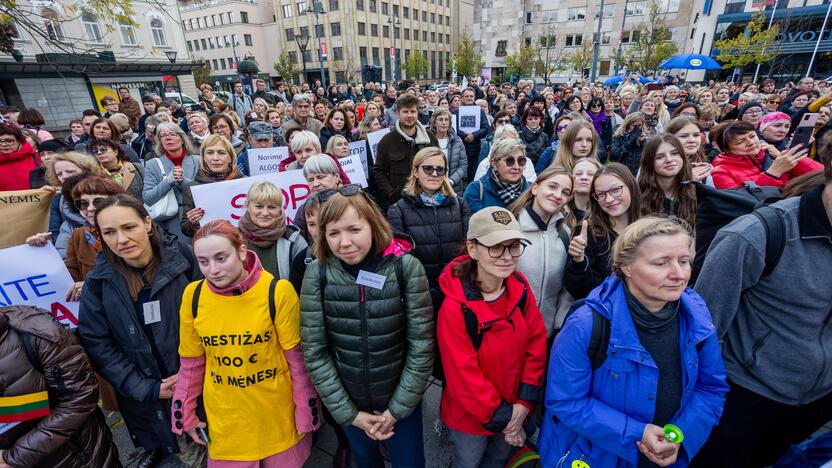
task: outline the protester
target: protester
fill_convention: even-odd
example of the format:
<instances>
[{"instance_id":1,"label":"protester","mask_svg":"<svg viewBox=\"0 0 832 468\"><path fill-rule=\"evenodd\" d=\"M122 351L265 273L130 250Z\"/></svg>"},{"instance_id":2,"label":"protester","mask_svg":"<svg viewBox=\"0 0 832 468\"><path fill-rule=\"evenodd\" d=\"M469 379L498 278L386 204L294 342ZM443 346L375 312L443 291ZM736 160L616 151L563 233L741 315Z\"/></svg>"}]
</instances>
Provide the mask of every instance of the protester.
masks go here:
<instances>
[{"instance_id":1,"label":"protester","mask_svg":"<svg viewBox=\"0 0 832 468\"><path fill-rule=\"evenodd\" d=\"M332 155L339 159L350 156L350 142L343 135L335 135L328 139L326 148L324 148L325 153Z\"/></svg>"},{"instance_id":2,"label":"protester","mask_svg":"<svg viewBox=\"0 0 832 468\"><path fill-rule=\"evenodd\" d=\"M589 210L591 206L590 194L593 180L595 173L603 167L595 158L582 158L575 161L575 164L571 173L573 180L573 185L572 198L569 205L569 209L574 218L572 222L577 223L585 219L588 215Z\"/></svg>"},{"instance_id":3,"label":"protester","mask_svg":"<svg viewBox=\"0 0 832 468\"><path fill-rule=\"evenodd\" d=\"M301 334L305 363L318 393L336 421L344 427L351 446L353 456L359 468L380 466L382 459L378 449L378 440L384 440L390 462L396 466L424 466L425 458L423 447L421 401L433 363L434 322L428 286L423 267L409 252L413 248L410 241L395 236L372 200L356 186L345 186L321 207L318 215L319 229L315 242L316 260L307 268L301 293ZM374 317L371 323L363 317Z\"/></svg>"},{"instance_id":4,"label":"protester","mask_svg":"<svg viewBox=\"0 0 832 468\"><path fill-rule=\"evenodd\" d=\"M758 133L765 143L773 146L778 151L782 152L788 149L790 141L788 137L791 126L791 119L787 114L780 112L771 112L762 117L757 124Z\"/></svg>"},{"instance_id":5,"label":"protester","mask_svg":"<svg viewBox=\"0 0 832 468\"><path fill-rule=\"evenodd\" d=\"M613 136L610 161L620 163L628 167L633 175L637 173L645 141L649 138L650 132L645 130L645 117L639 112L632 112L626 117Z\"/></svg>"},{"instance_id":6,"label":"protester","mask_svg":"<svg viewBox=\"0 0 832 468\"><path fill-rule=\"evenodd\" d=\"M584 466L686 466L697 454L720 417L728 388L719 345L708 308L702 298L686 287L691 274L692 229L682 221L671 218L647 217L633 223L616 239L611 257L613 272L566 321L552 347L545 399L546 411L538 444L543 465ZM678 443L671 439L665 429L671 424L679 431ZM730 451L745 451L743 446L731 445ZM606 338L592 342L599 335Z\"/></svg>"},{"instance_id":7,"label":"protester","mask_svg":"<svg viewBox=\"0 0 832 468\"><path fill-rule=\"evenodd\" d=\"M569 125L572 121L572 117L577 117L577 114L561 114L555 121L553 125L554 133L551 139L550 144L543 152L535 165L535 172L540 173L550 166L560 145L560 141Z\"/></svg>"},{"instance_id":8,"label":"protester","mask_svg":"<svg viewBox=\"0 0 832 468\"><path fill-rule=\"evenodd\" d=\"M491 125L488 135L482 140L480 153L478 159L478 163L480 163L488 158L491 146L496 136L497 131L501 128L507 125L512 127L517 134L516 128L512 124L511 116L508 112L500 111L494 116L494 120Z\"/></svg>"},{"instance_id":9,"label":"protester","mask_svg":"<svg viewBox=\"0 0 832 468\"><path fill-rule=\"evenodd\" d=\"M461 192L464 184L467 182L467 155L464 148L463 140L452 130L451 125L452 114L447 109L437 108L433 113L430 120L430 129L434 134L437 140L438 145L448 162L448 177L451 183L454 192Z\"/></svg>"},{"instance_id":10,"label":"protester","mask_svg":"<svg viewBox=\"0 0 832 468\"><path fill-rule=\"evenodd\" d=\"M30 188L29 173L43 164L34 148L26 141L20 128L4 123L0 123L0 191L26 190Z\"/></svg>"},{"instance_id":11,"label":"protester","mask_svg":"<svg viewBox=\"0 0 832 468\"><path fill-rule=\"evenodd\" d=\"M24 129L31 131L41 142L54 139L53 135L45 129L45 120L40 111L33 107L25 107L20 110L17 119L18 125Z\"/></svg>"},{"instance_id":12,"label":"protester","mask_svg":"<svg viewBox=\"0 0 832 468\"><path fill-rule=\"evenodd\" d=\"M562 167L571 172L574 166L576 160L587 157L597 157L600 145L598 134L595 131L592 123L585 120L573 120L559 138L560 143L554 155L554 160L551 165Z\"/></svg>"},{"instance_id":13,"label":"protester","mask_svg":"<svg viewBox=\"0 0 832 468\"><path fill-rule=\"evenodd\" d=\"M689 225L694 225L697 205L695 187L688 182L692 179L691 168L681 143L674 135L663 134L651 138L645 145L642 155L638 178L639 188L641 195L641 214L652 214L674 216L686 221Z\"/></svg>"},{"instance_id":14,"label":"protester","mask_svg":"<svg viewBox=\"0 0 832 468\"><path fill-rule=\"evenodd\" d=\"M210 129L210 124L208 116L201 112L193 112L188 116L187 120L188 134L192 145L197 152L200 149L202 142L211 134Z\"/></svg>"},{"instance_id":15,"label":"protester","mask_svg":"<svg viewBox=\"0 0 832 468\"><path fill-rule=\"evenodd\" d=\"M98 118L92 122L89 133L89 139L79 143L75 147L75 151L91 154L89 144L91 140L99 139L97 140L108 139L117 141L122 148L128 160L140 165L141 161L136 153L130 145L121 141L121 135L118 128L111 120L103 118Z\"/></svg>"},{"instance_id":16,"label":"protester","mask_svg":"<svg viewBox=\"0 0 832 468\"><path fill-rule=\"evenodd\" d=\"M713 187L713 181L711 175L713 167L707 160L702 144L702 128L698 122L686 117L681 116L673 119L669 122L665 133L676 136L682 145L685 157L691 168L691 180L705 183Z\"/></svg>"},{"instance_id":17,"label":"protester","mask_svg":"<svg viewBox=\"0 0 832 468\"><path fill-rule=\"evenodd\" d=\"M488 162L490 166L485 175L468 185L464 194L464 198L473 214L486 207L495 206L505 208L515 201L528 187L529 183L523 175L523 171L528 161L525 155L524 145L516 139L504 138L496 141L492 147Z\"/></svg>"},{"instance_id":18,"label":"protester","mask_svg":"<svg viewBox=\"0 0 832 468\"><path fill-rule=\"evenodd\" d=\"M570 237L569 223L567 218L570 214L567 204L571 200L573 191L573 182L571 174L562 167L552 166L539 174L534 183L512 204L511 209L530 244L520 258L517 267L527 278L543 318L548 337L553 337L555 330L559 330L573 300L563 287L563 279L567 258L567 250Z\"/></svg>"},{"instance_id":19,"label":"protester","mask_svg":"<svg viewBox=\"0 0 832 468\"><path fill-rule=\"evenodd\" d=\"M144 174L144 167L126 160L126 156L123 151L122 147L115 141L107 139L101 140L92 140L90 143L90 149L99 164L102 174L109 178L126 192L141 201L142 197Z\"/></svg>"},{"instance_id":20,"label":"protester","mask_svg":"<svg viewBox=\"0 0 832 468\"><path fill-rule=\"evenodd\" d=\"M487 207L472 216L466 237L466 254L453 260L443 272L439 282L446 298L438 315L437 337L446 378L440 411L442 421L448 428L449 438L453 445L453 466L467 468L482 466L504 466L513 447L523 447L526 441L526 417L539 402L546 357L546 329L529 283L517 270L518 260L529 241L510 211L498 207Z\"/></svg>"},{"instance_id":21,"label":"protester","mask_svg":"<svg viewBox=\"0 0 832 468\"><path fill-rule=\"evenodd\" d=\"M320 145L322 148L326 148L329 139L335 135L339 135L345 138L349 141L352 141L352 127L346 116L346 112L341 109L332 109L326 116L323 122L323 126L320 131Z\"/></svg>"},{"instance_id":22,"label":"protester","mask_svg":"<svg viewBox=\"0 0 832 468\"><path fill-rule=\"evenodd\" d=\"M135 444L146 451L139 463L148 466L155 465L164 454L179 453L179 458L186 466L200 467L204 457L196 444L176 437L171 431L171 399L177 381L179 333L179 310L184 289L192 278L193 261L188 252L180 250L175 239L164 235L151 219L140 202L126 194L120 194L108 198L97 207L95 224L102 239L102 254L97 257L95 266L87 277L82 291L78 327L78 335L95 369L115 389L119 410ZM143 318L138 323L135 316Z\"/></svg>"},{"instance_id":23,"label":"protester","mask_svg":"<svg viewBox=\"0 0 832 468\"><path fill-rule=\"evenodd\" d=\"M526 153L532 164L535 165L549 144L549 137L542 128L543 118L542 112L537 107L530 107L526 109L521 120L521 127L518 133L521 141L526 145Z\"/></svg>"},{"instance_id":24,"label":"protester","mask_svg":"<svg viewBox=\"0 0 832 468\"><path fill-rule=\"evenodd\" d=\"M310 131L302 130L297 132L293 135L289 144L290 156L282 161L279 166L279 171L302 169L307 159L310 157L321 153L321 149L319 137Z\"/></svg>"},{"instance_id":25,"label":"protester","mask_svg":"<svg viewBox=\"0 0 832 468\"><path fill-rule=\"evenodd\" d=\"M291 129L296 128L300 128L313 132L316 136L320 136L320 132L323 124L318 120L309 116L312 104L311 98L305 94L297 94L293 96L292 105L292 117L283 124L284 131L287 132Z\"/></svg>"},{"instance_id":26,"label":"protester","mask_svg":"<svg viewBox=\"0 0 832 468\"><path fill-rule=\"evenodd\" d=\"M239 156L244 152L247 147L247 142L238 137L236 133L237 126L229 115L219 113L213 115L209 118L210 128L212 134L223 136L225 138L229 141L234 149L235 157Z\"/></svg>"},{"instance_id":27,"label":"protester","mask_svg":"<svg viewBox=\"0 0 832 468\"><path fill-rule=\"evenodd\" d=\"M132 97L128 88L121 86L118 90L119 99L118 104L118 112L126 115L129 119L129 126L134 129L138 129L138 121L141 114L141 107L138 101Z\"/></svg>"},{"instance_id":28,"label":"protester","mask_svg":"<svg viewBox=\"0 0 832 468\"><path fill-rule=\"evenodd\" d=\"M459 125L456 129L457 135L462 139L466 150L468 167L469 181L474 179L473 169L476 168L476 163L479 162L479 157L481 146L481 140L487 136L489 132L488 120L485 113L482 109L478 109L480 113L478 129L470 133L463 132L459 130ZM475 106L475 91L470 88L463 90L461 106ZM459 118L459 109L452 109L452 114Z\"/></svg>"},{"instance_id":29,"label":"protester","mask_svg":"<svg viewBox=\"0 0 832 468\"><path fill-rule=\"evenodd\" d=\"M64 182L75 176L79 181L85 174L100 175L100 168L95 160L84 154L73 152L57 154L54 159L47 167L45 177L50 186L60 189L53 196L50 206L49 231L52 241L62 258L66 256L66 248L70 235L75 228L83 225L85 221L82 215L75 211L68 197L63 196ZM71 195L71 187L68 191Z\"/></svg>"},{"instance_id":30,"label":"protester","mask_svg":"<svg viewBox=\"0 0 832 468\"><path fill-rule=\"evenodd\" d=\"M157 125L162 122L154 116L150 116L144 120L144 128L143 133L136 138L131 144L132 148L143 162L145 162L158 156L154 146Z\"/></svg>"},{"instance_id":31,"label":"protester","mask_svg":"<svg viewBox=\"0 0 832 468\"><path fill-rule=\"evenodd\" d=\"M568 250L569 256L564 277L564 284L568 292L576 299L586 298L592 290L601 284L610 273L610 258L613 244L620 234L640 216L640 194L637 183L629 169L618 163L611 163L596 172L591 186L589 216L585 218L573 234Z\"/></svg>"}]
</instances>

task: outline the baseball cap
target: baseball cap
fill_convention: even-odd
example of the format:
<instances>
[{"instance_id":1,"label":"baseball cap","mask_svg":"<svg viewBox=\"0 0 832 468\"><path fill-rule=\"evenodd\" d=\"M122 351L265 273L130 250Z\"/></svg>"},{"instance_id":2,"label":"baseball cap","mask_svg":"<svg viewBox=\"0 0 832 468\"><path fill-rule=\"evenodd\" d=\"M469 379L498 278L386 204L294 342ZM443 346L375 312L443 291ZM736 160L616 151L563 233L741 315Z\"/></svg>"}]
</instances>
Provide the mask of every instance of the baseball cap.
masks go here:
<instances>
[{"instance_id":1,"label":"baseball cap","mask_svg":"<svg viewBox=\"0 0 832 468\"><path fill-rule=\"evenodd\" d=\"M248 128L250 136L256 140L269 140L273 139L273 131L271 125L265 122L259 121L254 121L249 124Z\"/></svg>"},{"instance_id":2,"label":"baseball cap","mask_svg":"<svg viewBox=\"0 0 832 468\"><path fill-rule=\"evenodd\" d=\"M496 207L487 207L479 211L472 216L469 221L469 227L467 233L467 240L475 240L486 247L490 247L509 240L520 240L530 244L531 243L527 236L523 233L519 224L512 213L504 208Z\"/></svg>"}]
</instances>

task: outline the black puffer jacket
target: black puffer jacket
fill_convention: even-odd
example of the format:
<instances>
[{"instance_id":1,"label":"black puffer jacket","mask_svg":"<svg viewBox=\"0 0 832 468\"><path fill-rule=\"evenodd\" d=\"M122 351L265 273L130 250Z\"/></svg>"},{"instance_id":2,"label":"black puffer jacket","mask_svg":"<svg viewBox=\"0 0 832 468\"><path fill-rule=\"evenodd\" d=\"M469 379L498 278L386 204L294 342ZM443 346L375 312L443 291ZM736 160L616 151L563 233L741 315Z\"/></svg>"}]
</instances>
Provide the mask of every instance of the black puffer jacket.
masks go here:
<instances>
[{"instance_id":1,"label":"black puffer jacket","mask_svg":"<svg viewBox=\"0 0 832 468\"><path fill-rule=\"evenodd\" d=\"M447 197L441 206L428 206L417 196L412 196L402 193L402 198L388 210L388 220L395 231L406 233L414 240L415 246L412 252L423 264L428 281L435 311L441 306L442 297L438 285L438 278L443 268L457 256L461 244L465 242L470 212L467 203L460 197Z\"/></svg>"},{"instance_id":2,"label":"black puffer jacket","mask_svg":"<svg viewBox=\"0 0 832 468\"><path fill-rule=\"evenodd\" d=\"M21 396L48 390L51 412L48 416L23 422L0 435L0 444L5 462L13 467L96 468L120 467L118 453L109 429L97 404L99 395L97 382L89 360L76 339L69 331L58 324L48 311L25 306L0 307L0 394L4 397ZM27 337L33 356L28 357L23 343Z\"/></svg>"},{"instance_id":3,"label":"black puffer jacket","mask_svg":"<svg viewBox=\"0 0 832 468\"><path fill-rule=\"evenodd\" d=\"M550 139L548 135L540 128L536 131L533 130L523 125L519 134L521 140L525 145L526 155L534 165L549 145Z\"/></svg>"},{"instance_id":4,"label":"black puffer jacket","mask_svg":"<svg viewBox=\"0 0 832 468\"><path fill-rule=\"evenodd\" d=\"M617 237L616 231L610 231L609 239L596 237L590 228L587 238L584 261L578 264L569 256L564 274L563 284L568 293L576 300L586 298L592 290L601 284L612 272L611 261L612 247ZM573 237L580 235L581 228L579 224L573 233Z\"/></svg>"},{"instance_id":5,"label":"black puffer jacket","mask_svg":"<svg viewBox=\"0 0 832 468\"><path fill-rule=\"evenodd\" d=\"M612 143L612 149L610 159L613 162L618 162L627 166L635 177L638 172L640 162L645 141L640 138L642 131L640 127L636 129L631 130L613 138Z\"/></svg>"}]
</instances>

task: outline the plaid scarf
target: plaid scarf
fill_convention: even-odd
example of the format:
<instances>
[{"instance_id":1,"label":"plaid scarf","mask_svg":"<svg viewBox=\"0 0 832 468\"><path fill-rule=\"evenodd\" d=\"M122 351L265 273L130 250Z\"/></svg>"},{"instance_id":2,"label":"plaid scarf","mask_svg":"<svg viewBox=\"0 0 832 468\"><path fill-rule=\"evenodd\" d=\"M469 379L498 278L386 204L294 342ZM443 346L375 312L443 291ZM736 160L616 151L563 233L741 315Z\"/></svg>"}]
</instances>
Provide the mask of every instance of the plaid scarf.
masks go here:
<instances>
[{"instance_id":1,"label":"plaid scarf","mask_svg":"<svg viewBox=\"0 0 832 468\"><path fill-rule=\"evenodd\" d=\"M512 184L501 182L494 171L491 171L491 177L496 189L497 195L503 202L507 206L513 202L521 195L524 190L525 184L525 180L524 176L517 184Z\"/></svg>"}]
</instances>

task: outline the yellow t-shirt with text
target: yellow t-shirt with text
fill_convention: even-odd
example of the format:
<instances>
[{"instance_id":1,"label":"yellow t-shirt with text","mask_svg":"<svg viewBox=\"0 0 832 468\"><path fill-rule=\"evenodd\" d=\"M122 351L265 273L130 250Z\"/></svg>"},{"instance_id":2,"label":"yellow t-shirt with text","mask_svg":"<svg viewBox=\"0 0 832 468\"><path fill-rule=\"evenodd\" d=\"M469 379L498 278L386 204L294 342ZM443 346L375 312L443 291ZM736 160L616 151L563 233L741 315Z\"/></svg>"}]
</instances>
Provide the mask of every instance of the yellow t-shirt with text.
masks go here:
<instances>
[{"instance_id":1,"label":"yellow t-shirt with text","mask_svg":"<svg viewBox=\"0 0 832 468\"><path fill-rule=\"evenodd\" d=\"M219 460L254 461L288 450L304 437L296 431L290 372L283 352L300 344L299 317L299 299L290 283L284 280L278 282L275 289L276 316L273 325L270 317L268 295L272 275L263 271L258 281L251 289L238 296L224 296L214 293L205 283L201 289L196 320L193 316L191 303L197 282L190 284L185 290L180 311L180 339L179 352L182 357L206 356L206 366L203 394L210 442L207 448L212 459Z\"/></svg>"}]
</instances>

